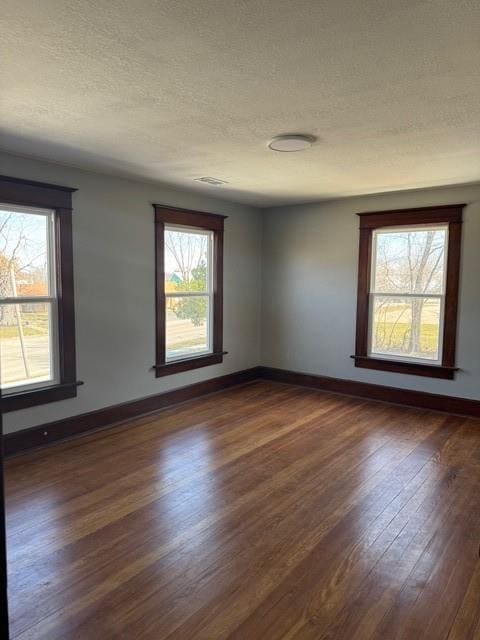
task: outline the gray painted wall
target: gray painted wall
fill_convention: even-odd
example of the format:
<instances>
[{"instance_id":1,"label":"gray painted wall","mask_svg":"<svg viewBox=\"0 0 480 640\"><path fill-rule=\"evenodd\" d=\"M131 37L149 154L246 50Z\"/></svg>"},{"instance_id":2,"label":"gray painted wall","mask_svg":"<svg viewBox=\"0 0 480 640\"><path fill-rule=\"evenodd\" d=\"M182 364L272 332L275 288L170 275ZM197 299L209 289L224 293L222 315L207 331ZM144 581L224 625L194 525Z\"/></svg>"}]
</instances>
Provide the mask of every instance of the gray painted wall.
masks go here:
<instances>
[{"instance_id":1,"label":"gray painted wall","mask_svg":"<svg viewBox=\"0 0 480 640\"><path fill-rule=\"evenodd\" d=\"M424 391L480 399L480 185L385 194L344 199L331 202L271 209L264 214L263 245L263 345L262 364L304 372ZM355 368L350 357L354 352L358 247L358 212L464 202L469 204L464 213L462 264L457 354L457 363L461 370L454 381L440 380Z\"/></svg>"},{"instance_id":2,"label":"gray painted wall","mask_svg":"<svg viewBox=\"0 0 480 640\"><path fill-rule=\"evenodd\" d=\"M190 192L182 192L157 184L128 180L7 155L0 155L0 174L76 187L80 190L74 196L74 263L75 273L77 364L78 378L86 383L79 389L77 398L4 415L4 431L9 432L164 391L205 379L259 365L260 347L261 239L261 212L250 207L233 204ZM154 243L153 202L229 215L225 223L224 296L224 346L229 353L222 364L158 379L150 369L155 358L154 325Z\"/></svg>"},{"instance_id":3,"label":"gray painted wall","mask_svg":"<svg viewBox=\"0 0 480 640\"><path fill-rule=\"evenodd\" d=\"M260 210L189 192L184 192L159 184L124 179L38 161L0 154L0 174L78 187L79 191L74 195L74 244L78 378L84 381L77 398L8 414L3 418L6 433L145 396L261 364L329 376L480 399L480 185L365 196L315 204ZM356 369L350 357L354 350L358 244L358 219L355 212L452 203L468 202L465 212L457 360L461 370L454 382ZM229 353L223 364L158 379L150 369L154 361L154 247L153 202L226 214L225 241L224 346Z\"/></svg>"}]
</instances>

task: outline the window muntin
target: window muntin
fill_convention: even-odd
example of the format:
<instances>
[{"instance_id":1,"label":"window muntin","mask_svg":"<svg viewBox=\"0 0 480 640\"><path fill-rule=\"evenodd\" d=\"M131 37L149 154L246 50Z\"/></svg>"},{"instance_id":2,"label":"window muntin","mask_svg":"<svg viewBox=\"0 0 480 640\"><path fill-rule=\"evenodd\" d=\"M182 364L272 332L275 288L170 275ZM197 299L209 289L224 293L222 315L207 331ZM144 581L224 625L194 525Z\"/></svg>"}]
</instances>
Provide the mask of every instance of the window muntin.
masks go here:
<instances>
[{"instance_id":1,"label":"window muntin","mask_svg":"<svg viewBox=\"0 0 480 640\"><path fill-rule=\"evenodd\" d=\"M381 358L441 365L442 361L448 238L448 224L377 228L372 232L372 252L369 314L368 356Z\"/></svg>"},{"instance_id":2,"label":"window muntin","mask_svg":"<svg viewBox=\"0 0 480 640\"><path fill-rule=\"evenodd\" d=\"M6 395L59 383L58 322L58 311L55 264L55 214L53 210L0 204L0 376L2 391Z\"/></svg>"},{"instance_id":3,"label":"window muntin","mask_svg":"<svg viewBox=\"0 0 480 640\"><path fill-rule=\"evenodd\" d=\"M165 313L165 361L169 363L197 356L213 353L213 232L204 229L166 224L164 232Z\"/></svg>"}]
</instances>

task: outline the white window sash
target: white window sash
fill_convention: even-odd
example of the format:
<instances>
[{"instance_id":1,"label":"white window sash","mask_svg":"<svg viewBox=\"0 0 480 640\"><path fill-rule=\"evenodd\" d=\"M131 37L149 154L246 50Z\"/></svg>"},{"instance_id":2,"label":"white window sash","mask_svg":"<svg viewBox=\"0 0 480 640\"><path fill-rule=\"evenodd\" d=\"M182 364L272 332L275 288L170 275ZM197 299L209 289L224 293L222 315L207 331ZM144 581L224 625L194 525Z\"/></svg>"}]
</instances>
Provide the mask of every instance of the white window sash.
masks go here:
<instances>
[{"instance_id":1,"label":"white window sash","mask_svg":"<svg viewBox=\"0 0 480 640\"><path fill-rule=\"evenodd\" d=\"M368 350L368 356L371 357L404 362L416 362L440 366L442 362L443 344L444 312L444 305L445 295L434 295L426 296L422 295L398 296L393 296L375 293L371 293L369 297L369 317ZM378 351L374 351L372 347L373 343L373 311L376 297L403 297L425 299L425 298L434 299L438 299L440 302L438 358L434 359L417 357L408 355L388 354Z\"/></svg>"},{"instance_id":2,"label":"white window sash","mask_svg":"<svg viewBox=\"0 0 480 640\"><path fill-rule=\"evenodd\" d=\"M10 298L7 303L4 299L0 299L0 306L4 306L8 305L17 307L18 311L20 311L19 307L24 304L44 304L50 307L48 316L49 320L49 342L50 346L49 357L49 367L51 374L49 378L44 379L37 381L27 382L20 384L14 382L2 384L2 391L5 396L15 393L49 387L59 383L59 379L58 375L59 367L58 332L58 306L56 298L38 298L30 297L26 299L18 298L13 301ZM28 354L28 344L24 344L26 348Z\"/></svg>"},{"instance_id":3,"label":"white window sash","mask_svg":"<svg viewBox=\"0 0 480 640\"><path fill-rule=\"evenodd\" d=\"M12 206L8 204L0 204L0 208L7 211L47 216L47 242L48 290L49 296L18 296L0 297L0 305L15 305L19 307L23 304L46 304L50 306L49 323L50 353L49 351L50 377L44 380L28 382L22 384L12 383L2 384L2 393L6 396L22 392L31 391L41 388L47 388L60 383L60 363L58 321L58 299L56 287L55 232L55 211L31 207Z\"/></svg>"},{"instance_id":4,"label":"white window sash","mask_svg":"<svg viewBox=\"0 0 480 640\"><path fill-rule=\"evenodd\" d=\"M373 230L369 300L368 339L367 352L369 357L377 358L394 361L409 362L414 362L436 366L442 366L445 306L445 297L448 257L448 240L449 230L447 225L420 225L418 226L403 226L382 228ZM404 232L419 232L433 229L445 231L443 279L441 293L408 293L375 291L374 284L376 279L377 251L377 237L382 234ZM415 299L438 299L440 303L439 336L438 347L438 359L433 359L416 357L407 355L387 354L373 350L373 315L374 303L376 297Z\"/></svg>"},{"instance_id":5,"label":"white window sash","mask_svg":"<svg viewBox=\"0 0 480 640\"><path fill-rule=\"evenodd\" d=\"M165 294L166 298L172 298L193 297L208 297L212 295L212 293L208 291L207 292L203 291L191 291L187 292L169 292Z\"/></svg>"},{"instance_id":6,"label":"white window sash","mask_svg":"<svg viewBox=\"0 0 480 640\"><path fill-rule=\"evenodd\" d=\"M203 297L208 298L207 329L207 348L203 350L183 354L180 356L168 357L166 348L165 350L165 361L169 363L185 360L207 355L213 353L213 343L214 309L213 304L214 296L213 249L213 232L196 227L190 227L179 225L165 224L165 231L174 231L192 234L191 233L207 237L207 272L208 276L205 291L187 291L165 292L165 299L174 298ZM167 311L167 305L165 305L165 314ZM166 345L166 334L165 336L165 347ZM167 323L164 324L166 329Z\"/></svg>"}]
</instances>

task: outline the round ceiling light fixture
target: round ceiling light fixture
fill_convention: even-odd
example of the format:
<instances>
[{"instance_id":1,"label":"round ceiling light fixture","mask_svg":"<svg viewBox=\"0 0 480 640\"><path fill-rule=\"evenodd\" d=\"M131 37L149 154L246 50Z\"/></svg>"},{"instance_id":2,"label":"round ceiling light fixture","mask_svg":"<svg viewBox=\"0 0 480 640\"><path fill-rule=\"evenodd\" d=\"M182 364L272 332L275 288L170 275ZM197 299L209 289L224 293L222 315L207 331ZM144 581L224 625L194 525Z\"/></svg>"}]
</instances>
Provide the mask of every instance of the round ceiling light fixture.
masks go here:
<instances>
[{"instance_id":1,"label":"round ceiling light fixture","mask_svg":"<svg viewBox=\"0 0 480 640\"><path fill-rule=\"evenodd\" d=\"M281 135L274 138L268 144L268 146L271 150L279 152L295 152L304 150L310 147L315 142L316 138L312 135L296 134L289 134L285 135Z\"/></svg>"}]
</instances>

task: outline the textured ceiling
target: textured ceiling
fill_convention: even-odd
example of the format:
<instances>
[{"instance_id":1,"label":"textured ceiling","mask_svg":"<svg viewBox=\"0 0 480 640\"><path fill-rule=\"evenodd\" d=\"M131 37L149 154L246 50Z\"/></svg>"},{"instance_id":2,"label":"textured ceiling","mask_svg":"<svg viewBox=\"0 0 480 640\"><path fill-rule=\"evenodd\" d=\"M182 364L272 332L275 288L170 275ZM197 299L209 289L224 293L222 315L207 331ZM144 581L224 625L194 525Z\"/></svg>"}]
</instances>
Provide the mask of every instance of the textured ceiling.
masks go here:
<instances>
[{"instance_id":1,"label":"textured ceiling","mask_svg":"<svg viewBox=\"0 0 480 640\"><path fill-rule=\"evenodd\" d=\"M1 37L0 147L9 151L117 174L155 179L229 199L261 205L314 200L357 194L478 181L480 177L480 1L474 0L65 0L4 0L2 4ZM290 132L315 134L319 141L310 149L297 155L269 152L265 143L275 135ZM193 181L203 175L228 181L228 185L213 187Z\"/></svg>"}]
</instances>

